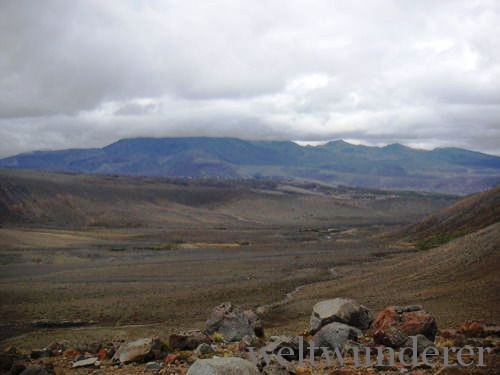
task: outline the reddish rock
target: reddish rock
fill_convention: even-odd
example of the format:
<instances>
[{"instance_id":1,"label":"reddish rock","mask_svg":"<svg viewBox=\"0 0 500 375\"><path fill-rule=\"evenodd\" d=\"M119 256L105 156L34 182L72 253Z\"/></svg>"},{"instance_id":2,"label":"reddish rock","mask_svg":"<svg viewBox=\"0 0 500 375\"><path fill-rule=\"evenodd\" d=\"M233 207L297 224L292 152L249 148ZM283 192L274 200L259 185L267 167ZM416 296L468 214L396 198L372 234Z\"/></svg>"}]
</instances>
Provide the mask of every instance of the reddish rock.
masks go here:
<instances>
[{"instance_id":1,"label":"reddish rock","mask_svg":"<svg viewBox=\"0 0 500 375\"><path fill-rule=\"evenodd\" d=\"M470 320L461 324L458 329L458 332L463 334L468 337L483 337L485 334L486 327L486 323L483 321L478 321Z\"/></svg>"},{"instance_id":2,"label":"reddish rock","mask_svg":"<svg viewBox=\"0 0 500 375\"><path fill-rule=\"evenodd\" d=\"M180 356L177 354L170 354L165 357L164 362L166 364L171 364L175 362L180 360Z\"/></svg>"},{"instance_id":3,"label":"reddish rock","mask_svg":"<svg viewBox=\"0 0 500 375\"><path fill-rule=\"evenodd\" d=\"M72 359L80 355L80 352L73 348L68 348L70 349L66 349L63 353L63 356L66 358L70 358Z\"/></svg>"},{"instance_id":4,"label":"reddish rock","mask_svg":"<svg viewBox=\"0 0 500 375\"><path fill-rule=\"evenodd\" d=\"M421 334L428 338L429 340L434 341L437 331L437 326L435 318L420 306L391 306L380 312L373 324L373 336L376 343L394 347L400 347L405 343L409 336L413 336Z\"/></svg>"},{"instance_id":5,"label":"reddish rock","mask_svg":"<svg viewBox=\"0 0 500 375\"><path fill-rule=\"evenodd\" d=\"M109 355L108 353L108 349L104 348L102 348L98 351L97 356L97 357L99 361L103 361L111 357Z\"/></svg>"},{"instance_id":6,"label":"reddish rock","mask_svg":"<svg viewBox=\"0 0 500 375\"><path fill-rule=\"evenodd\" d=\"M436 342L440 342L440 346L455 346L460 347L464 345L466 341L465 336L462 334L457 332L457 330L453 329L443 329L445 330L440 330L439 334L436 339Z\"/></svg>"}]
</instances>

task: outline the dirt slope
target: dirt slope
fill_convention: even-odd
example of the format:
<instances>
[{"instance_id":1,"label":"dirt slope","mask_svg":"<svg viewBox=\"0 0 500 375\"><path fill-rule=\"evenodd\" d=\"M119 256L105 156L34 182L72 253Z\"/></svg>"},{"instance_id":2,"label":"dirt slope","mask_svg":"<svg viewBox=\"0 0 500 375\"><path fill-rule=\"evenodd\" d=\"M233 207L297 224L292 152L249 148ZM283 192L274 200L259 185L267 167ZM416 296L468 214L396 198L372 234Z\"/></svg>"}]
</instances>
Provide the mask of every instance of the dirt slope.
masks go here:
<instances>
[{"instance_id":1,"label":"dirt slope","mask_svg":"<svg viewBox=\"0 0 500 375\"><path fill-rule=\"evenodd\" d=\"M447 208L437 213L432 215L422 222L410 227L409 232L414 238L428 238L438 234L442 236L446 234L457 237L464 234L470 233L499 221L500 219L500 186L487 191L469 196L459 201Z\"/></svg>"},{"instance_id":2,"label":"dirt slope","mask_svg":"<svg viewBox=\"0 0 500 375\"><path fill-rule=\"evenodd\" d=\"M292 305L285 307L287 316L300 316L305 325L309 315L302 313L311 304L322 299L337 297L352 297L375 309L381 309L389 305L420 304L437 316L440 326L453 326L467 319L485 319L497 324L500 311L500 292L498 288L500 277L498 271L500 267L500 222L452 241L447 244L430 250L407 254L402 254L385 260L344 267L338 270L339 278L304 288L297 296L297 300ZM283 313L278 311L275 317Z\"/></svg>"}]
</instances>

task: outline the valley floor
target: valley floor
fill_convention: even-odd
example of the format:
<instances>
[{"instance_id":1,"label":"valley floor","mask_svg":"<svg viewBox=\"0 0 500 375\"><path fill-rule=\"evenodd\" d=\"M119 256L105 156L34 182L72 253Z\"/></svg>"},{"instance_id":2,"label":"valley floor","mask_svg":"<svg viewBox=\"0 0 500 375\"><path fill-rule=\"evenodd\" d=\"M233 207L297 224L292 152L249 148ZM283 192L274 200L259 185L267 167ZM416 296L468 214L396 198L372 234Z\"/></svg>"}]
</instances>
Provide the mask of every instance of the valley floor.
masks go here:
<instances>
[{"instance_id":1,"label":"valley floor","mask_svg":"<svg viewBox=\"0 0 500 375\"><path fill-rule=\"evenodd\" d=\"M14 344L19 348L41 347L57 339L99 341L120 338L127 339L155 334L166 335L176 331L202 327L209 311L221 302L227 301L261 309L267 333L293 333L307 328L311 306L323 298L352 297L376 311L393 304L421 304L435 315L440 326L449 327L469 319L486 319L495 324L500 306L496 271L500 267L498 223L478 233L458 239L440 248L423 251L385 236L394 227L386 226L251 228L213 228L197 229L181 228L157 231L99 231L85 232L40 229L0 228L4 248L0 256L1 333L5 343ZM86 327L55 329L35 329L31 323L42 318L57 322L79 320L90 325ZM15 237L22 247L6 247Z\"/></svg>"}]
</instances>

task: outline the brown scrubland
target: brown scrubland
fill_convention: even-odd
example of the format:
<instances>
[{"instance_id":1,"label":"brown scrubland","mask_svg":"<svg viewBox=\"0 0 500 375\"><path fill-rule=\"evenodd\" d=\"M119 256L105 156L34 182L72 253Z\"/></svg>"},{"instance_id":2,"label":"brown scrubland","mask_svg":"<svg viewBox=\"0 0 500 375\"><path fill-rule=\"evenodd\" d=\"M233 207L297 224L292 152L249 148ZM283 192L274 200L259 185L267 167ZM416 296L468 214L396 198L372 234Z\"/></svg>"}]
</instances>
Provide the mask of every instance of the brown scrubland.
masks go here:
<instances>
[{"instance_id":1,"label":"brown scrubland","mask_svg":"<svg viewBox=\"0 0 500 375\"><path fill-rule=\"evenodd\" d=\"M392 305L421 305L434 316L439 328L455 327L467 320L484 320L491 324L499 324L500 294L498 289L500 262L500 187L462 199L449 195L404 191L383 191L330 186L319 183L291 180L199 180L65 174L4 170L0 174L0 336L4 348L15 346L18 351L25 352L62 340L78 344L156 336L163 337L191 329L202 329L212 308L226 301L257 311L268 335L294 335L307 330L312 306L319 301L340 297L353 298L375 312Z\"/></svg>"}]
</instances>

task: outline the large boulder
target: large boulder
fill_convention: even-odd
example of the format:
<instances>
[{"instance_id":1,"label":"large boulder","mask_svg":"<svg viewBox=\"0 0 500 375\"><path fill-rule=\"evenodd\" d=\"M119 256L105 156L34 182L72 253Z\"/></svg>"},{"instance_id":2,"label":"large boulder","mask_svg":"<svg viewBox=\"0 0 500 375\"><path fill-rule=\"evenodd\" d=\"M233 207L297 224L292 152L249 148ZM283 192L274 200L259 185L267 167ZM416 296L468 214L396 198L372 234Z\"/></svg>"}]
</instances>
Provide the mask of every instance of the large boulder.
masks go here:
<instances>
[{"instance_id":1,"label":"large boulder","mask_svg":"<svg viewBox=\"0 0 500 375\"><path fill-rule=\"evenodd\" d=\"M259 372L256 367L249 361L235 357L224 357L226 358L198 359L189 369L186 375L259 375Z\"/></svg>"},{"instance_id":2,"label":"large boulder","mask_svg":"<svg viewBox=\"0 0 500 375\"><path fill-rule=\"evenodd\" d=\"M437 324L435 318L429 313L422 308L422 306L416 305L412 306L392 306L388 307L379 313L373 324L373 336L376 343L396 348L403 346L407 341L409 336L415 336L421 334L433 342L437 332Z\"/></svg>"},{"instance_id":3,"label":"large boulder","mask_svg":"<svg viewBox=\"0 0 500 375\"><path fill-rule=\"evenodd\" d=\"M314 305L310 321L310 330L312 334L316 333L321 327L333 322L339 322L361 329L368 329L373 319L373 316L370 310L353 299L339 298L321 301Z\"/></svg>"},{"instance_id":4,"label":"large boulder","mask_svg":"<svg viewBox=\"0 0 500 375\"><path fill-rule=\"evenodd\" d=\"M170 349L175 350L192 350L196 349L199 345L204 343L209 344L211 339L200 331L196 330L180 334L174 334L170 335L169 340L169 345Z\"/></svg>"},{"instance_id":5,"label":"large boulder","mask_svg":"<svg viewBox=\"0 0 500 375\"><path fill-rule=\"evenodd\" d=\"M214 308L209 318L206 323L206 332L209 336L216 332L221 334L226 342L239 341L244 337L248 335L253 336L262 337L264 334L262 323L259 317L252 310L243 310L239 307L227 302Z\"/></svg>"},{"instance_id":6,"label":"large boulder","mask_svg":"<svg viewBox=\"0 0 500 375\"><path fill-rule=\"evenodd\" d=\"M356 341L362 334L360 330L356 328L343 323L335 322L323 326L314 336L312 340L316 347L327 347L332 350L336 348L342 349L345 344L349 341L352 340Z\"/></svg>"},{"instance_id":7,"label":"large boulder","mask_svg":"<svg viewBox=\"0 0 500 375\"><path fill-rule=\"evenodd\" d=\"M165 355L164 344L157 338L143 338L121 345L114 355L113 357L113 361L122 363L139 362L146 362L154 359L158 359Z\"/></svg>"}]
</instances>

